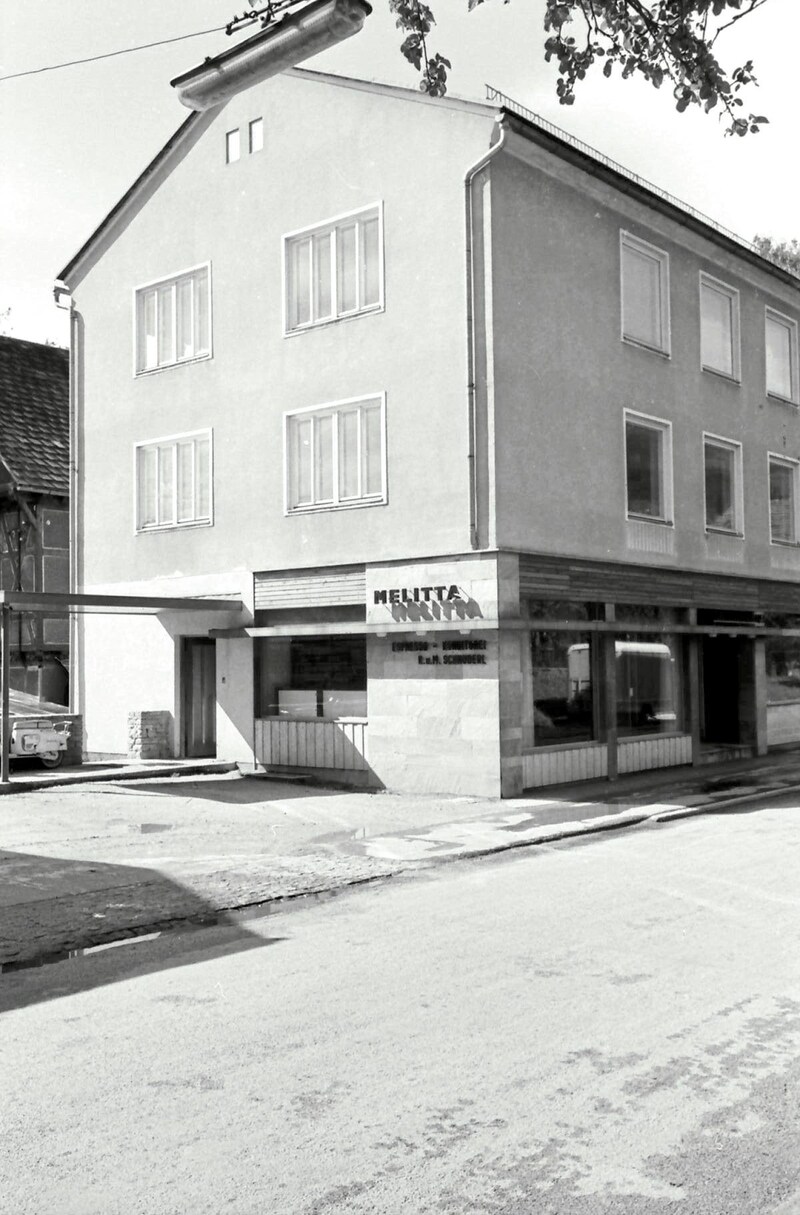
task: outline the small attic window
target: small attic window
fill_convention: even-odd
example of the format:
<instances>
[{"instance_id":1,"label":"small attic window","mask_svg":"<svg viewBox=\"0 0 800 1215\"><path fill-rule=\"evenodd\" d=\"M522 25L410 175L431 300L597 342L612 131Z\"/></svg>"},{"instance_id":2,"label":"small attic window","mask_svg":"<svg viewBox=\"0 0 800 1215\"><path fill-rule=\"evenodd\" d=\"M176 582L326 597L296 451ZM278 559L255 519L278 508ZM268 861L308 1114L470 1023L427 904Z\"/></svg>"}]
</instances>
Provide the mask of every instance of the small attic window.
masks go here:
<instances>
[{"instance_id":1,"label":"small attic window","mask_svg":"<svg viewBox=\"0 0 800 1215\"><path fill-rule=\"evenodd\" d=\"M249 122L249 152L253 153L261 151L264 145L263 126L263 118L258 118Z\"/></svg>"},{"instance_id":2,"label":"small attic window","mask_svg":"<svg viewBox=\"0 0 800 1215\"><path fill-rule=\"evenodd\" d=\"M226 133L226 163L229 164L239 160L240 156L240 133L238 128Z\"/></svg>"}]
</instances>

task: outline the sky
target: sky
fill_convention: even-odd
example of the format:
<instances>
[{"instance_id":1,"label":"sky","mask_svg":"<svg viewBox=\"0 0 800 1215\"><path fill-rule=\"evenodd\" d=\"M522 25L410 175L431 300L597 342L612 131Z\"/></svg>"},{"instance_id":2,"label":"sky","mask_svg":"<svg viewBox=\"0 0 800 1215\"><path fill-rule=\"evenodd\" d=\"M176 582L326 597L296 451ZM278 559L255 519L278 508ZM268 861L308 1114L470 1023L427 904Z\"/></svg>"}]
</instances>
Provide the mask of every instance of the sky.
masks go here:
<instances>
[{"instance_id":1,"label":"sky","mask_svg":"<svg viewBox=\"0 0 800 1215\"><path fill-rule=\"evenodd\" d=\"M168 80L255 32L255 25L232 40L221 29L239 10L228 0L200 0L166 5L162 0L36 0L2 0L0 7L0 78L174 37L175 43L91 63L0 81L0 330L19 338L67 344L67 314L53 305L52 285L58 273L187 116ZM758 233L780 240L800 238L796 45L800 29L799 0L773 0L724 35L717 48L729 67L753 58L760 86L746 97L744 111L766 114L771 122L757 136L725 137L723 122L694 110L678 115L668 86L658 92L644 82L590 78L580 86L574 107L557 104L554 67L543 62L542 0L490 0L470 13L465 0L431 0L438 23L430 42L430 52L440 51L453 62L447 91L457 96L483 101L487 83L748 240ZM385 0L371 0L374 9L361 34L300 66L415 88L419 79L399 53L400 36Z\"/></svg>"}]
</instances>

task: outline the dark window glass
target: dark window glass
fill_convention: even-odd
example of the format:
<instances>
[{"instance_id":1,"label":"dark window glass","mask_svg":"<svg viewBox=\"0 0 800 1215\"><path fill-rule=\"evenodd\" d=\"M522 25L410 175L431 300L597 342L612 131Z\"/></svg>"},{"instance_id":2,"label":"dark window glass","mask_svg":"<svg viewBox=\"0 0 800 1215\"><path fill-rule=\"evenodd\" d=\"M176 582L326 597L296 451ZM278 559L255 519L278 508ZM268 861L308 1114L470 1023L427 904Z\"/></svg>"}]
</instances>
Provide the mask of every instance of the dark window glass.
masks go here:
<instances>
[{"instance_id":1,"label":"dark window glass","mask_svg":"<svg viewBox=\"0 0 800 1215\"><path fill-rule=\"evenodd\" d=\"M779 703L789 701L800 701L800 638L790 638L767 638L765 643L767 676L767 703Z\"/></svg>"},{"instance_id":2,"label":"dark window glass","mask_svg":"<svg viewBox=\"0 0 800 1215\"><path fill-rule=\"evenodd\" d=\"M627 508L629 513L651 518L663 519L665 515L663 488L663 433L660 429L628 421L626 427Z\"/></svg>"},{"instance_id":3,"label":"dark window glass","mask_svg":"<svg viewBox=\"0 0 800 1215\"><path fill-rule=\"evenodd\" d=\"M775 461L771 461L769 467L770 511L771 539L793 543L796 539L794 489L795 471L793 466Z\"/></svg>"},{"instance_id":4,"label":"dark window glass","mask_svg":"<svg viewBox=\"0 0 800 1215\"><path fill-rule=\"evenodd\" d=\"M729 531L736 531L734 471L735 454L733 449L714 443L706 443L704 451L705 479L706 527Z\"/></svg>"},{"instance_id":5,"label":"dark window glass","mask_svg":"<svg viewBox=\"0 0 800 1215\"><path fill-rule=\"evenodd\" d=\"M593 708L592 658L593 642L588 634L537 631L532 634L532 677L534 708L534 746L540 746L592 740L595 736Z\"/></svg>"}]
</instances>

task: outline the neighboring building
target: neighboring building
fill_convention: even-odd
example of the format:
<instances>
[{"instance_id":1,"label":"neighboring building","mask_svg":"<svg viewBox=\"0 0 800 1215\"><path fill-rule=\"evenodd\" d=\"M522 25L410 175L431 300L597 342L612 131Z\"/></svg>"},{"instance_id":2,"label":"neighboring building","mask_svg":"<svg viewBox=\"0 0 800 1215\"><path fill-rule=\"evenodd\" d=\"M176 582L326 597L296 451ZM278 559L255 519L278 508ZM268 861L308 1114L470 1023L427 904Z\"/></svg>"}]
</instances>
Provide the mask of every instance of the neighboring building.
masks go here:
<instances>
[{"instance_id":1,"label":"neighboring building","mask_svg":"<svg viewBox=\"0 0 800 1215\"><path fill-rule=\"evenodd\" d=\"M0 335L0 585L1 590L67 593L69 586L69 354L65 349ZM32 613L14 613L12 621L10 687L61 705L68 701L69 643L69 621L66 615L50 618Z\"/></svg>"},{"instance_id":2,"label":"neighboring building","mask_svg":"<svg viewBox=\"0 0 800 1215\"><path fill-rule=\"evenodd\" d=\"M171 748L399 788L505 796L559 781L765 751L772 742L800 741L800 381L798 377L799 282L702 217L498 96L493 104L477 104L297 70L190 117L60 276L73 301L79 592L242 597L252 622L163 613L156 618L81 619L81 702L89 754L124 754L129 712L167 713Z\"/></svg>"}]
</instances>

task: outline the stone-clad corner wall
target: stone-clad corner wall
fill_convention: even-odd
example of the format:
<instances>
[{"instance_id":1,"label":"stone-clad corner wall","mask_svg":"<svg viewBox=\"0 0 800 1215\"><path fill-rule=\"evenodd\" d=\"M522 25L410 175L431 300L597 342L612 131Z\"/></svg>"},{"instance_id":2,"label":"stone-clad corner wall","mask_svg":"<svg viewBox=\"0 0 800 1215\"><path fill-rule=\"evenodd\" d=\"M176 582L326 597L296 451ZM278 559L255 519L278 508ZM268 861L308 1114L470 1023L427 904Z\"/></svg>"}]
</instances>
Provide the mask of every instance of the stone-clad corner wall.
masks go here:
<instances>
[{"instance_id":1,"label":"stone-clad corner wall","mask_svg":"<svg viewBox=\"0 0 800 1215\"><path fill-rule=\"evenodd\" d=\"M461 794L496 798L520 795L522 788L523 633L501 625L519 616L519 564L517 554L473 553L412 563L391 563L367 567L367 621L377 629L368 639L367 658L369 734L368 759L373 774L386 788L411 792ZM408 633L393 631L407 622ZM380 634L381 624L388 626L386 636Z\"/></svg>"},{"instance_id":2,"label":"stone-clad corner wall","mask_svg":"<svg viewBox=\"0 0 800 1215\"><path fill-rule=\"evenodd\" d=\"M129 712L127 716L128 757L135 760L164 759L172 757L173 749L172 715L168 710Z\"/></svg>"},{"instance_id":3,"label":"stone-clad corner wall","mask_svg":"<svg viewBox=\"0 0 800 1215\"><path fill-rule=\"evenodd\" d=\"M466 636L453 632L368 637L367 655L369 731L368 756L370 768L386 788L409 792L462 794L489 797L501 797L500 734L498 694L498 640L496 632L471 632ZM452 643L471 647L451 650ZM456 656L470 661L449 661Z\"/></svg>"}]
</instances>

